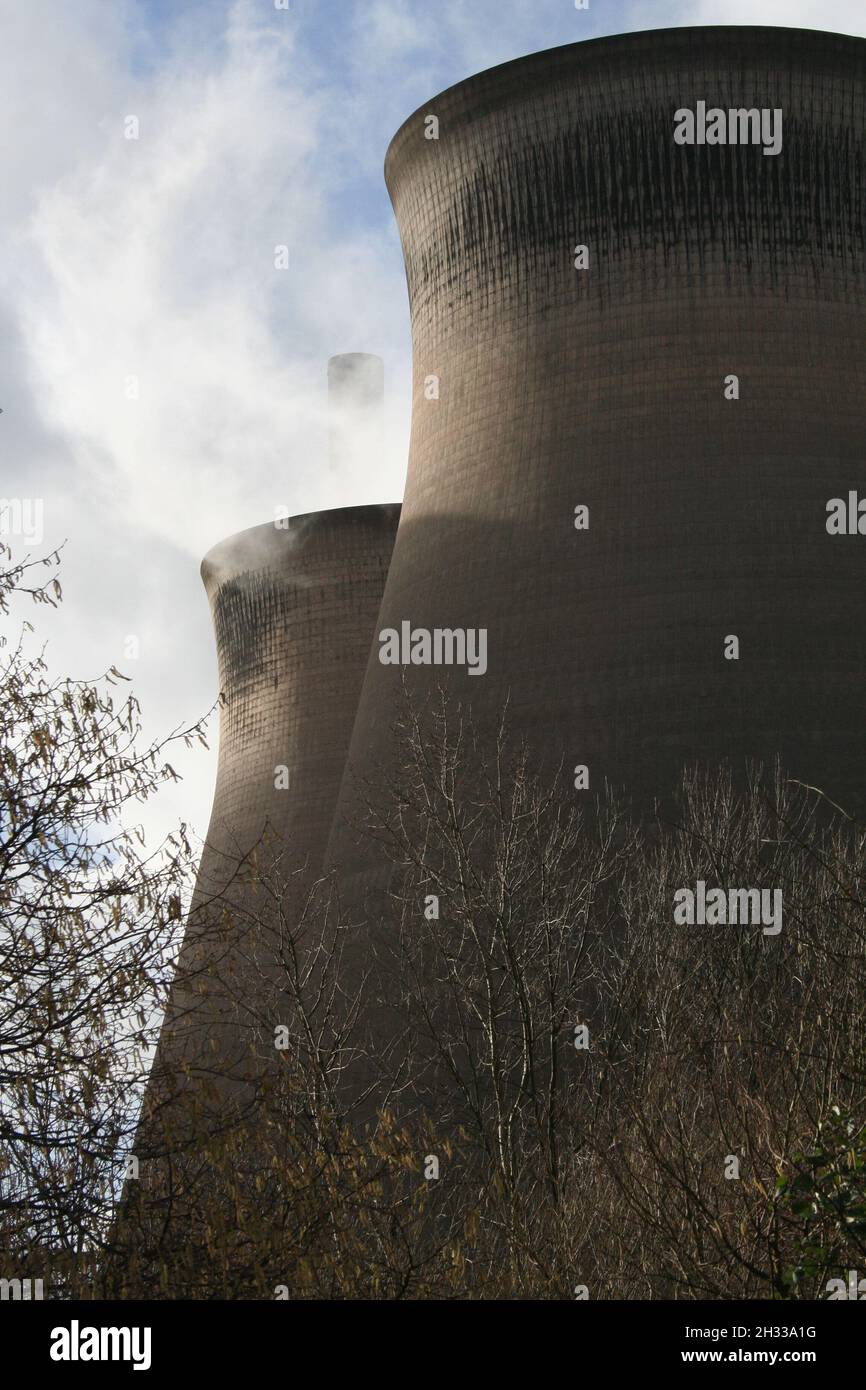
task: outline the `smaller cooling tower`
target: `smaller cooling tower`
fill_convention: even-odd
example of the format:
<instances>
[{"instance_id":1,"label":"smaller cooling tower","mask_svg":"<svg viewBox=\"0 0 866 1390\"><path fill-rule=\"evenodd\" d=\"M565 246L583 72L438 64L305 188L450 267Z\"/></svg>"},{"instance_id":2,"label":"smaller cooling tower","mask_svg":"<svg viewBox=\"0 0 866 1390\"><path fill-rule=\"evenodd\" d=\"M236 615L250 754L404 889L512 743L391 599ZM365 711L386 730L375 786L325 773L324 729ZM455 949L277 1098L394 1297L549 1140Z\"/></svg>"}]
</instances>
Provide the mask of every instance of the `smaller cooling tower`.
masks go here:
<instances>
[{"instance_id":1,"label":"smaller cooling tower","mask_svg":"<svg viewBox=\"0 0 866 1390\"><path fill-rule=\"evenodd\" d=\"M319 870L326 845L397 526L398 505L347 508L310 514L250 529L215 546L204 559L201 569L213 616L224 705L221 715L219 762L212 815L199 876L197 896L225 878L225 859L249 852L268 825L277 832L298 864L305 863L312 873Z\"/></svg>"},{"instance_id":2,"label":"smaller cooling tower","mask_svg":"<svg viewBox=\"0 0 866 1390\"><path fill-rule=\"evenodd\" d=\"M330 357L328 364L329 421L329 460L331 468L339 471L342 478L360 473L383 454L384 368L381 358L371 354L349 353Z\"/></svg>"},{"instance_id":3,"label":"smaller cooling tower","mask_svg":"<svg viewBox=\"0 0 866 1390\"><path fill-rule=\"evenodd\" d=\"M212 813L175 983L162 1032L144 1113L163 1096L187 1090L190 1072L211 1097L205 1108L219 1114L231 1083L261 1075L258 1057L273 1051L274 980L279 977L272 923L276 914L291 921L299 914L304 892L320 873L399 518L399 505L348 507L254 527L216 545L203 560L202 573L215 628L222 698L218 769ZM243 859L254 851L259 879L279 860L279 883L290 883L276 903L273 888L257 883Z\"/></svg>"}]
</instances>

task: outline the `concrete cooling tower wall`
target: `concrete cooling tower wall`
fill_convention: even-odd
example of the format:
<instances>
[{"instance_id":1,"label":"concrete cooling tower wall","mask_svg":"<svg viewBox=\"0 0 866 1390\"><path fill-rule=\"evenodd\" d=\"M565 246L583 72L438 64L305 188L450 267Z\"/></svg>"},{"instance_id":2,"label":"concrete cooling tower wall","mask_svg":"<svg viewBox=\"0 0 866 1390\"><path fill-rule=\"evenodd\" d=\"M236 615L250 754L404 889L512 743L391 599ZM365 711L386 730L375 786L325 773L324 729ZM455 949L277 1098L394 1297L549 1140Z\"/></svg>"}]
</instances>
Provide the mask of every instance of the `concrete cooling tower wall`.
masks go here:
<instances>
[{"instance_id":1,"label":"concrete cooling tower wall","mask_svg":"<svg viewBox=\"0 0 866 1390\"><path fill-rule=\"evenodd\" d=\"M608 780L648 804L672 785L683 762L782 758L789 773L822 787L852 809L863 808L863 704L866 669L866 538L857 532L855 491L866 497L866 42L824 33L770 29L709 28L668 30L596 40L537 54L477 75L425 103L400 129L387 152L386 179L401 233L411 310L414 368L411 446L406 493L378 628L393 633L370 656L349 756L355 775L376 775L389 759L389 708L403 676L422 695L443 681L484 720L509 696L512 724L552 774L562 760L563 796L575 796L574 767L587 766L590 795ZM486 633L486 663L437 665L436 632ZM347 778L328 856L349 872L374 862L343 829L353 799ZM843 499L855 534L828 532L830 500ZM438 660L461 657L450 637L439 644Z\"/></svg>"},{"instance_id":2,"label":"concrete cooling tower wall","mask_svg":"<svg viewBox=\"0 0 866 1390\"><path fill-rule=\"evenodd\" d=\"M219 761L212 816L199 875L199 892L225 877L224 859L249 852L269 823L287 846L293 859L320 871L396 530L400 507L387 505L347 508L291 518L284 529L271 524L250 529L215 546L203 560L202 574L212 611L224 704L221 714Z\"/></svg>"},{"instance_id":3,"label":"concrete cooling tower wall","mask_svg":"<svg viewBox=\"0 0 866 1390\"><path fill-rule=\"evenodd\" d=\"M217 1085L250 1074L256 1011L266 1012L265 996L276 954L265 921L271 909L267 892L253 891L239 864L258 844L258 863L265 872L279 858L281 884L297 868L306 868L302 879L292 879L282 907L291 920L302 899L302 888L319 876L399 517L399 505L350 507L305 515L249 529L215 546L203 560L202 571L215 629L223 704L220 717L219 759L213 808L175 983L161 1036L154 1077L179 1064L212 1073Z\"/></svg>"}]
</instances>

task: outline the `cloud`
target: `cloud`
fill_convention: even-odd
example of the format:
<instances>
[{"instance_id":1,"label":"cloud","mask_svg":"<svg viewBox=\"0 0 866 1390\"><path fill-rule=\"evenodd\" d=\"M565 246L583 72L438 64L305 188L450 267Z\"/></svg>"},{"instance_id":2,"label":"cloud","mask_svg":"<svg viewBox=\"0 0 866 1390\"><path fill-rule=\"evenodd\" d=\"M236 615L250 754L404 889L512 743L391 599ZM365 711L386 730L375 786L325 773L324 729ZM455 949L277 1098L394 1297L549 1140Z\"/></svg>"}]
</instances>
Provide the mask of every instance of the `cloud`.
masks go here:
<instances>
[{"instance_id":1,"label":"cloud","mask_svg":"<svg viewBox=\"0 0 866 1390\"><path fill-rule=\"evenodd\" d=\"M860 0L830 0L826 5L819 0L698 0L695 4L679 7L680 23L731 25L755 25L826 30L854 35L863 35L866 31L866 14Z\"/></svg>"},{"instance_id":2,"label":"cloud","mask_svg":"<svg viewBox=\"0 0 866 1390\"><path fill-rule=\"evenodd\" d=\"M39 615L55 668L88 677L114 662L134 677L151 733L198 715L216 696L215 658L197 561L215 541L275 514L400 498L405 470L409 407L409 316L399 243L380 172L388 140L407 115L446 86L486 67L532 51L606 32L684 24L760 22L863 32L865 14L850 0L701 0L688 4L602 4L577 12L570 0L344 0L328 5L299 0L285 13L264 0L82 1L60 7L52 0L1 0L0 110L7 132L0 185L0 439L4 495L44 497L48 544L70 536L64 567L67 600L60 615ZM330 469L326 441L326 360L347 350L378 352L386 362L387 441L350 465ZM209 810L214 758L179 759L190 780L144 813L156 831L178 814L203 832ZM124 638L140 637L139 662L123 661ZM275 265L281 246L288 247L288 269ZM138 139L127 139L130 115L138 119Z\"/></svg>"},{"instance_id":3,"label":"cloud","mask_svg":"<svg viewBox=\"0 0 866 1390\"><path fill-rule=\"evenodd\" d=\"M117 515L197 556L225 532L267 519L281 502L296 511L334 504L345 487L373 484L384 460L369 460L371 479L329 479L323 465L325 389L324 360L335 345L361 348L389 293L381 245L369 235L358 238L329 221L327 153L317 138L321 100L292 75L298 67L292 30L246 20L239 6L231 13L222 46L209 59L173 52L150 83L139 85L105 117L102 148L40 196L28 230L29 272L20 312L47 419L67 439L80 472L98 497L114 496Z\"/></svg>"}]
</instances>

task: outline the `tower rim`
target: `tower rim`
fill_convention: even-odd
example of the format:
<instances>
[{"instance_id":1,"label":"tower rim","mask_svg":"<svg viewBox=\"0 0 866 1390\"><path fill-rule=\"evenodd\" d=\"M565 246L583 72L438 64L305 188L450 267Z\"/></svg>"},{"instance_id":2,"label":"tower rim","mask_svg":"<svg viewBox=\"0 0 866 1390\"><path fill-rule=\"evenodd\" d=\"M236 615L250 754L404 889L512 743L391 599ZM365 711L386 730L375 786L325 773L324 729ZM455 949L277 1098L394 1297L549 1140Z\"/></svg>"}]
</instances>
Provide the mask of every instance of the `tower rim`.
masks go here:
<instances>
[{"instance_id":1,"label":"tower rim","mask_svg":"<svg viewBox=\"0 0 866 1390\"><path fill-rule=\"evenodd\" d=\"M200 569L202 581L209 597L229 577L258 568L267 568L271 562L277 563L288 540L302 531L305 535L333 526L369 523L388 523L400 509L401 503L385 502L322 509L285 517L286 525L279 527L271 520L231 534L210 547L202 559Z\"/></svg>"},{"instance_id":2,"label":"tower rim","mask_svg":"<svg viewBox=\"0 0 866 1390\"><path fill-rule=\"evenodd\" d=\"M827 53L849 45L866 53L866 37L830 30L777 25L731 25L691 25L629 31L621 34L599 36L535 51L477 71L426 99L400 125L389 142L384 158L384 178L393 202L395 181L403 148L415 124L424 116L442 114L434 106L454 109L463 106L462 116L472 118L473 99L489 102L497 86L507 93L516 72L523 70L528 78L562 64L567 58L592 60L596 55L627 58L629 48L638 52L650 40L669 45L671 53L692 48L696 40L728 43L732 47L746 39L780 42L780 36L790 45L802 44L814 64L816 44L825 46Z\"/></svg>"}]
</instances>

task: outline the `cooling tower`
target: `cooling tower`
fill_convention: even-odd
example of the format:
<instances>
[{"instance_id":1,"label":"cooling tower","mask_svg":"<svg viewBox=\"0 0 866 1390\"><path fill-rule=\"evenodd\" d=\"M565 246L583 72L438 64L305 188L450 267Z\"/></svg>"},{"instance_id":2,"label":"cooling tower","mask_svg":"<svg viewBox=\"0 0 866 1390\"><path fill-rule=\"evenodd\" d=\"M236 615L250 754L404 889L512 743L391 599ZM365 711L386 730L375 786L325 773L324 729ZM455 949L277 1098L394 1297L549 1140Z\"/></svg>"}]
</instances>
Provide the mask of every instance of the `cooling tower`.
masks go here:
<instances>
[{"instance_id":1,"label":"cooling tower","mask_svg":"<svg viewBox=\"0 0 866 1390\"><path fill-rule=\"evenodd\" d=\"M273 1054L273 999L279 983L273 932L277 908L290 919L300 913L305 892L320 872L399 516L399 506L382 504L324 511L252 528L216 545L203 560L202 574L213 616L222 696L218 768L213 808L175 983L162 1032L154 1078L181 1066L214 1081L217 1113L227 1092L224 1084L260 1074L256 1055ZM162 1087L168 1093L180 1083L174 1074ZM248 873L250 852L255 852L256 875Z\"/></svg>"},{"instance_id":2,"label":"cooling tower","mask_svg":"<svg viewBox=\"0 0 866 1390\"><path fill-rule=\"evenodd\" d=\"M219 762L211 821L199 877L204 882L223 877L222 856L248 852L269 823L289 848L294 859L320 871L399 516L398 505L346 508L290 518L284 530L272 523L250 529L215 546L203 560L202 575L212 610L224 704L221 714Z\"/></svg>"},{"instance_id":3,"label":"cooling tower","mask_svg":"<svg viewBox=\"0 0 866 1390\"><path fill-rule=\"evenodd\" d=\"M329 462L332 469L339 470L344 480L350 471L358 473L373 460L381 459L383 446L384 396L384 365L381 358L373 354L347 353L331 357L328 362L329 436Z\"/></svg>"},{"instance_id":4,"label":"cooling tower","mask_svg":"<svg viewBox=\"0 0 866 1390\"><path fill-rule=\"evenodd\" d=\"M861 39L775 28L703 28L630 34L538 53L469 78L426 103L399 129L388 150L385 173L402 240L411 312L414 368L411 446L405 497L374 648L365 678L328 859L351 873L376 863L346 832L354 776L373 777L389 764L389 711L402 678L420 698L442 682L484 722L509 698L511 724L568 798L590 797L608 781L647 807L674 784L684 763L782 759L786 770L855 809L863 808L863 708L866 655L866 535L829 533L828 502L842 498L849 520L866 490L866 44ZM487 660L473 663L453 634L484 631Z\"/></svg>"}]
</instances>

